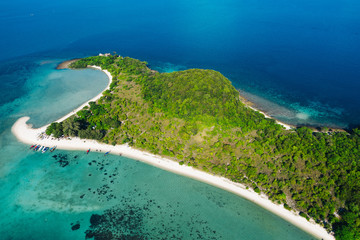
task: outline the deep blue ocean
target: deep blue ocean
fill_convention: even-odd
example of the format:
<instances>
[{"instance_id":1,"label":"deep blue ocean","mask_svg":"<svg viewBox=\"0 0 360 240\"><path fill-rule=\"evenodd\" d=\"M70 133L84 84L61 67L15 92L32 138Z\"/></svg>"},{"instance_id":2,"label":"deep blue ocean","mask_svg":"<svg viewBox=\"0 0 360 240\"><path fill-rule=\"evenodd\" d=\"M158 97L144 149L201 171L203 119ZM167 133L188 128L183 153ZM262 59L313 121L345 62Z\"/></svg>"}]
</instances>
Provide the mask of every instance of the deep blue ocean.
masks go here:
<instances>
[{"instance_id":1,"label":"deep blue ocean","mask_svg":"<svg viewBox=\"0 0 360 240\"><path fill-rule=\"evenodd\" d=\"M146 236L154 228L154 238L170 236L170 232L182 239L190 239L200 232L205 239L311 239L311 237L271 214L233 195L201 183L165 172L129 159L111 156L104 158L95 154L88 158L79 152L61 151L55 156L34 154L28 151L26 146L16 141L10 131L12 125L20 116L30 116L32 125L39 126L55 120L94 96L106 86L106 76L99 71L91 70L75 71L54 69L63 60L110 52L147 61L153 69L164 72L194 68L215 69L228 77L239 91L259 108L275 118L290 124L351 128L360 125L360 14L360 2L355 0L333 1L314 1L304 0L284 1L213 0L183 1L162 0L150 1L81 0L75 1L13 0L0 2L0 185L0 207L7 211L0 211L0 237L7 239L83 239L90 224L90 216L95 213L106 215L111 211L129 218L136 211L137 220L133 231ZM116 187L108 178L103 178L104 169L118 176ZM77 222L81 225L79 230L70 230ZM65 167L61 166L62 158L70 163Z\"/></svg>"},{"instance_id":2,"label":"deep blue ocean","mask_svg":"<svg viewBox=\"0 0 360 240\"><path fill-rule=\"evenodd\" d=\"M16 0L0 2L0 48L1 52L0 59L6 62L21 60L15 58L30 54L41 57L81 57L106 52L116 51L120 55L133 57L148 61L152 67L170 67L174 70L193 67L213 69L220 71L240 90L261 109L281 120L292 124L323 125L351 128L360 124L360 96L358 92L360 88L360 2L355 0L333 1L314 1L306 0L284 1L236 1L232 0L218 1L211 0L185 1L115 1L111 0L95 1L73 1L67 0L54 2L42 0L27 1ZM9 86L6 99L13 99L16 95L8 78L1 75L1 90ZM11 79L20 85L24 80ZM1 74L7 73L7 68L1 68Z\"/></svg>"}]
</instances>

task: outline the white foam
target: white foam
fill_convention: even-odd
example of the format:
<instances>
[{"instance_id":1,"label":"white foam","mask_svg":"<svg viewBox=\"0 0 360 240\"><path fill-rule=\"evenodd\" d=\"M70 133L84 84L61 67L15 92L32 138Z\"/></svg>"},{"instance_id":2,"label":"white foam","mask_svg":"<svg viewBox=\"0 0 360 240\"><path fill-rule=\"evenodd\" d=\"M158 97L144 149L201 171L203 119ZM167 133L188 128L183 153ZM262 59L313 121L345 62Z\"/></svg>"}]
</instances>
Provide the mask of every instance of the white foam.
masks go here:
<instances>
[{"instance_id":1,"label":"white foam","mask_svg":"<svg viewBox=\"0 0 360 240\"><path fill-rule=\"evenodd\" d=\"M297 113L296 116L296 118L303 120L306 120L310 117L309 114L302 112L301 113Z\"/></svg>"}]
</instances>

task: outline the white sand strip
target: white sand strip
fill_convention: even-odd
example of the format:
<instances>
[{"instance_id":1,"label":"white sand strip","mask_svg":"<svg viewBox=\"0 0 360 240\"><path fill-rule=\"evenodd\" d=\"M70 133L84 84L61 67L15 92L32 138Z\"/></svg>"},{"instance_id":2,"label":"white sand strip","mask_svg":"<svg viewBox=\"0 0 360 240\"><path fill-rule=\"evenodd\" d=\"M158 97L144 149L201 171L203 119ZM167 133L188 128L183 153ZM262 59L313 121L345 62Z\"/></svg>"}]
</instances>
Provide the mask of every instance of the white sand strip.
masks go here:
<instances>
[{"instance_id":1,"label":"white sand strip","mask_svg":"<svg viewBox=\"0 0 360 240\"><path fill-rule=\"evenodd\" d=\"M251 109L260 113L264 115L266 117L264 118L269 118L275 120L276 123L283 126L286 130L289 130L295 127L290 125L289 125L279 121L270 116L263 112L251 106L247 105L245 106L247 106Z\"/></svg>"},{"instance_id":2,"label":"white sand strip","mask_svg":"<svg viewBox=\"0 0 360 240\"><path fill-rule=\"evenodd\" d=\"M71 150L80 150L85 151L89 149L93 152L98 151L104 153L109 152L115 155L119 155L138 160L165 170L201 181L220 188L238 195L262 207L279 216L303 230L320 239L329 240L334 240L335 238L319 225L314 223L314 221L309 222L304 218L299 216L297 213L288 211L280 205L275 204L269 200L264 195L260 195L240 184L231 181L225 178L212 175L185 165L180 165L176 162L165 158L132 148L126 145L116 145L116 146L100 143L94 140L89 140L77 138L65 139L54 139L50 137L40 139L39 135L46 130L47 125L37 129L34 129L25 123L31 118L27 117L22 117L16 121L12 127L12 131L19 141L28 144L38 144L50 147L57 146L58 149ZM87 103L57 121L62 121L84 107ZM102 94L99 95L88 101L94 101L101 97ZM110 73L106 72L110 80L108 88L112 79Z\"/></svg>"},{"instance_id":3,"label":"white sand strip","mask_svg":"<svg viewBox=\"0 0 360 240\"><path fill-rule=\"evenodd\" d=\"M12 128L13 134L22 142L28 144L38 144L50 147L55 146L59 149L72 150L80 150L85 151L89 149L93 152L97 151L103 153L109 152L115 155L121 155L130 158L135 159L168 171L198 180L231 192L251 201L290 222L296 226L318 238L331 240L335 239L332 235L328 234L325 229L313 222L309 222L304 218L293 212L288 211L280 205L275 204L269 200L264 195L260 195L251 190L247 190L245 186L231 181L225 178L212 175L185 165L180 165L176 162L171 160L132 148L126 145L116 145L116 146L100 143L94 140L89 140L77 138L65 139L54 139L50 137L41 140L38 136L45 131L46 126L36 129L34 129L25 123L31 118L27 117L22 117L16 121Z\"/></svg>"}]
</instances>

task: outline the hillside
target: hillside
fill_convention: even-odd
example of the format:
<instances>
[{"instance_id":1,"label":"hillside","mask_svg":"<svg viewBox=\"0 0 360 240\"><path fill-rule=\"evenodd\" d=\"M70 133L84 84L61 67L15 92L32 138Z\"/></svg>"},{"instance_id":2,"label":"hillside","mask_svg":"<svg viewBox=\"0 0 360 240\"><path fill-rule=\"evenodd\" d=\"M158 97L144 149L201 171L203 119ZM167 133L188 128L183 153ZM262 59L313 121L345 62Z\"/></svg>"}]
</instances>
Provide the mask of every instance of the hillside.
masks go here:
<instances>
[{"instance_id":1,"label":"hillside","mask_svg":"<svg viewBox=\"0 0 360 240\"><path fill-rule=\"evenodd\" d=\"M47 134L57 136L65 135L96 139L111 144L120 144L127 143L137 148L168 157L178 162L199 168L205 171L224 176L236 182L240 182L252 188L256 191L265 193L273 201L283 203L286 208L298 210L302 216L314 219L328 229L335 232L337 239L360 239L360 197L359 193L360 187L360 130L354 129L351 133L341 132L332 132L328 133L314 132L305 127L289 131L285 130L272 119L265 119L263 115L245 106L240 100L238 92L221 73L211 70L193 69L170 73L158 73L148 68L146 63L132 58L115 56L104 57L99 56L82 59L72 63L71 68L83 68L89 65L97 65L111 72L114 81L99 101L80 111L74 116L61 123L53 123L47 130Z\"/></svg>"}]
</instances>

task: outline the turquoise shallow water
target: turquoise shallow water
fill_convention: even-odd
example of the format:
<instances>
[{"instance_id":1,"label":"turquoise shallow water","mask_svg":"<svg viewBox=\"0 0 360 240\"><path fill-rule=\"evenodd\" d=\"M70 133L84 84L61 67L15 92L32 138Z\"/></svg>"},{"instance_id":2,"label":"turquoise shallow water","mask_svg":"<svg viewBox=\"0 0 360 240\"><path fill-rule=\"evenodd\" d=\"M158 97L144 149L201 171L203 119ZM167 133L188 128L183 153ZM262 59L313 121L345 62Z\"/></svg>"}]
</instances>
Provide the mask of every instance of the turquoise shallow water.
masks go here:
<instances>
[{"instance_id":1,"label":"turquoise shallow water","mask_svg":"<svg viewBox=\"0 0 360 240\"><path fill-rule=\"evenodd\" d=\"M2 194L6 193L6 201L2 203L6 210L2 214L6 215L1 221L2 226L1 235L14 239L83 239L85 231L90 229L96 232L104 232L110 230L114 236L121 236L125 233L138 236L142 239L175 239L201 239L312 239L311 237L275 216L249 202L231 194L204 184L160 170L133 160L115 156L104 157L100 154L95 153L88 155L82 152L68 152L56 151L57 158L47 155L36 156L37 153L31 153L19 162L19 166L9 176ZM98 226L90 227L90 219L92 214L98 214L111 219ZM71 231L71 223L80 223L80 230ZM59 162L60 158L64 161L68 161L69 165L62 167ZM56 233L56 238L49 237Z\"/></svg>"},{"instance_id":2,"label":"turquoise shallow water","mask_svg":"<svg viewBox=\"0 0 360 240\"><path fill-rule=\"evenodd\" d=\"M180 176L149 166L138 161L118 156L105 156L99 152L87 155L83 152L71 151L56 151L52 154L48 153L44 154L30 151L28 146L17 142L10 130L12 123L20 116L29 115L34 126L39 126L55 120L94 96L106 86L107 81L105 73L93 70L55 70L54 68L60 60L55 60L44 62L36 59L32 70L23 86L28 94L0 106L8 115L1 118L2 128L0 139L0 184L1 188L0 195L0 236L4 239L83 239L87 236L100 235L113 236L108 238L136 236L141 239L315 239L278 217L250 202L232 194L197 181Z\"/></svg>"}]
</instances>

